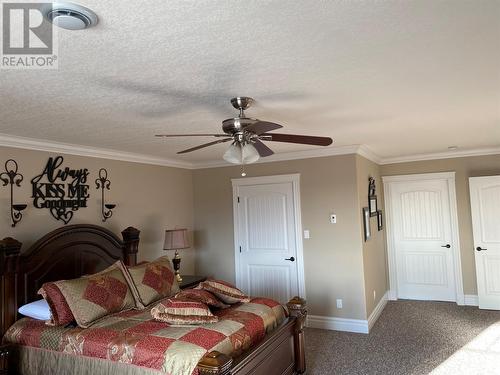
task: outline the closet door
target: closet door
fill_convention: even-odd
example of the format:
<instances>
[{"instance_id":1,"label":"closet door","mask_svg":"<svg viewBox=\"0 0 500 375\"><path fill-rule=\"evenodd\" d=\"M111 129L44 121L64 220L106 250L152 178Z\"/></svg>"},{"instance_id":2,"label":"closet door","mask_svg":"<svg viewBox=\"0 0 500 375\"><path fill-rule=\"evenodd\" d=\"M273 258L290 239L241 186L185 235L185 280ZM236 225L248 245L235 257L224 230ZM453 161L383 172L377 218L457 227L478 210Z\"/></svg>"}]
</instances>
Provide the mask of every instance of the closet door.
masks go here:
<instances>
[{"instance_id":1,"label":"closet door","mask_svg":"<svg viewBox=\"0 0 500 375\"><path fill-rule=\"evenodd\" d=\"M397 283L397 298L406 299L446 301L456 301L456 290L454 264L454 254L451 221L450 199L447 178L430 178L424 176L420 179L390 182L390 194L385 199L390 199L391 217L394 251L395 279Z\"/></svg>"},{"instance_id":2,"label":"closet door","mask_svg":"<svg viewBox=\"0 0 500 375\"><path fill-rule=\"evenodd\" d=\"M487 177L473 177L469 179L471 203L476 271L478 291L479 307L483 309L491 309L500 310L500 176L489 176Z\"/></svg>"},{"instance_id":3,"label":"closet door","mask_svg":"<svg viewBox=\"0 0 500 375\"><path fill-rule=\"evenodd\" d=\"M299 278L301 264L298 254L296 220L296 212L301 208L295 206L295 192L293 182L267 183L267 178L261 183L257 177L252 180L244 180L245 185L236 186L235 199L236 277L238 286L251 296L257 296L268 297L284 303L296 295L300 295Z\"/></svg>"}]
</instances>

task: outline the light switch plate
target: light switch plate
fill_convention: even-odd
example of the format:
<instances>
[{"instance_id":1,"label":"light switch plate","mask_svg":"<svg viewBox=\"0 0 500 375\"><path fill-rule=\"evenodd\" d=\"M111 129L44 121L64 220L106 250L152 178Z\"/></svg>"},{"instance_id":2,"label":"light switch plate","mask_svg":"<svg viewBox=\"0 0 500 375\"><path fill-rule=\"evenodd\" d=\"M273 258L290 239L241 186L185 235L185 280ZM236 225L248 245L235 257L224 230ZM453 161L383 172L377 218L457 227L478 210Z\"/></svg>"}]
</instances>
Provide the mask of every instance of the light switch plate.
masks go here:
<instances>
[{"instance_id":1,"label":"light switch plate","mask_svg":"<svg viewBox=\"0 0 500 375\"><path fill-rule=\"evenodd\" d=\"M331 214L330 217L330 223L335 224L337 222L336 215L337 214Z\"/></svg>"},{"instance_id":2,"label":"light switch plate","mask_svg":"<svg viewBox=\"0 0 500 375\"><path fill-rule=\"evenodd\" d=\"M309 239L310 237L310 231L308 230L304 230L304 237L305 239Z\"/></svg>"}]
</instances>

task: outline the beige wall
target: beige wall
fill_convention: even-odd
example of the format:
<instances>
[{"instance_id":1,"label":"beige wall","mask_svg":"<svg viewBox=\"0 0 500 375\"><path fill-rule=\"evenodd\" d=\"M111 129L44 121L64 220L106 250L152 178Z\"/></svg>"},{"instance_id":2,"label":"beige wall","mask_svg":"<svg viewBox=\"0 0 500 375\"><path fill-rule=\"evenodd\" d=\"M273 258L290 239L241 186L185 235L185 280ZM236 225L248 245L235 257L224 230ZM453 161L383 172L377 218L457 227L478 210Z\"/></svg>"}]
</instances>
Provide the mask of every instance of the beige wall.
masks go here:
<instances>
[{"instance_id":1,"label":"beige wall","mask_svg":"<svg viewBox=\"0 0 500 375\"><path fill-rule=\"evenodd\" d=\"M385 225L383 230L378 231L378 226L377 217L370 217L371 237L367 242L363 242L363 266L365 293L366 313L367 317L371 314L378 303L388 289L388 281L385 239ZM363 207L368 207L368 193L369 177L375 177L377 201L378 209L382 209L385 216L384 206L383 187L380 175L380 166L372 162L361 156L356 156L357 183L360 218ZM364 227L362 221L360 225L361 236L363 236Z\"/></svg>"},{"instance_id":2,"label":"beige wall","mask_svg":"<svg viewBox=\"0 0 500 375\"><path fill-rule=\"evenodd\" d=\"M139 259L152 259L165 254L163 250L164 230L175 226L193 228L193 207L192 172L188 170L93 158L64 155L64 166L76 168L88 168L90 172L88 183L90 187L90 195L87 208L80 208L69 224L90 223L104 226L118 234L128 226L133 226L141 230ZM14 191L15 202L28 204L21 222L13 229L10 223L10 195L9 188L0 186L0 238L11 236L23 242L23 249L27 249L34 241L46 233L63 225L61 221L55 220L46 209L37 209L33 207L31 196L31 179L42 172L49 157L59 155L51 153L0 147L0 174L4 169L4 162L11 157L19 163L19 172L25 176L21 186ZM100 191L95 190L95 182L100 168L106 168L111 182L111 190L106 192L106 200L117 204L112 217L105 223L101 222L100 204L101 200ZM183 251L182 272L187 273L194 273L194 250Z\"/></svg>"},{"instance_id":3,"label":"beige wall","mask_svg":"<svg viewBox=\"0 0 500 375\"><path fill-rule=\"evenodd\" d=\"M376 217L371 218L372 239L363 243L362 207L367 206L368 176L375 176L379 207L383 209L383 195L381 175L392 175L452 171L456 171L456 181L464 289L465 294L476 294L473 244L468 187L468 177L500 174L500 155L436 160L393 164L380 166L358 155L345 155L249 165L245 168L249 177L299 173L300 177L303 229L309 229L312 237L304 240L304 262L306 290L310 314L366 320L388 288L384 231L378 232ZM88 168L91 174L89 178L90 192L89 207L78 210L70 224L92 223L104 226L117 233L131 224L141 230L140 259L152 259L164 254L162 250L164 229L179 226L195 230L196 250L183 251L182 271L186 274L195 273L211 275L235 282L232 198L231 178L240 178L241 167L235 166L190 171L181 169L67 155L63 155L65 159L64 167ZM22 221L16 228L11 228L9 212L9 188L0 186L0 219L1 237L11 236L24 242L24 250L39 237L62 224L51 217L46 210L36 209L32 206L30 178L41 173L51 153L0 147L0 169L8 158L16 159L25 178L21 188L15 188L15 202L30 204ZM112 185L110 191L106 192L107 200L118 204L113 217L105 223L100 222L100 193L95 188L94 182L100 167L107 168ZM333 225L328 222L330 213L337 214L338 223ZM336 309L336 298L343 298L343 309Z\"/></svg>"},{"instance_id":4,"label":"beige wall","mask_svg":"<svg viewBox=\"0 0 500 375\"><path fill-rule=\"evenodd\" d=\"M306 292L310 314L358 319L366 319L366 313L363 274L362 238L359 225L361 213L359 208L356 184L356 155L350 155L257 164L245 166L248 177L300 173L302 225L304 229L310 229L311 239L304 239L304 252ZM235 276L233 230L232 191L231 178L240 178L241 168L236 166L194 170L194 205L195 209L196 263L197 273L213 275L234 282ZM329 224L329 213L337 213L338 224ZM336 298L343 298L343 309L336 309Z\"/></svg>"},{"instance_id":5,"label":"beige wall","mask_svg":"<svg viewBox=\"0 0 500 375\"><path fill-rule=\"evenodd\" d=\"M464 289L464 294L477 294L476 278L474 256L474 248L472 232L468 178L475 176L500 175L500 155L492 155L490 156L467 157L436 160L413 162L384 165L380 167L382 175L395 175L438 172L452 171L456 171L456 185L459 232L461 247L461 255Z\"/></svg>"}]
</instances>

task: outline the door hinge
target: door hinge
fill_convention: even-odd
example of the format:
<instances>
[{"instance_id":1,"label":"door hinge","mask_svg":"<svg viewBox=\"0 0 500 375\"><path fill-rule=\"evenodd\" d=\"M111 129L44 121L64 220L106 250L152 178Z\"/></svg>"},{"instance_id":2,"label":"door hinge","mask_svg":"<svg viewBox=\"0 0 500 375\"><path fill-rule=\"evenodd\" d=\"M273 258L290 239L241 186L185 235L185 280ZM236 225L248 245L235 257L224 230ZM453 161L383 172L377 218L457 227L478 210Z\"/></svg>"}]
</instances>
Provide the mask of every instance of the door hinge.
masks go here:
<instances>
[{"instance_id":1,"label":"door hinge","mask_svg":"<svg viewBox=\"0 0 500 375\"><path fill-rule=\"evenodd\" d=\"M237 202L240 203L240 197L238 195L237 200Z\"/></svg>"},{"instance_id":2,"label":"door hinge","mask_svg":"<svg viewBox=\"0 0 500 375\"><path fill-rule=\"evenodd\" d=\"M242 251L242 247L240 245L239 248L240 254Z\"/></svg>"}]
</instances>

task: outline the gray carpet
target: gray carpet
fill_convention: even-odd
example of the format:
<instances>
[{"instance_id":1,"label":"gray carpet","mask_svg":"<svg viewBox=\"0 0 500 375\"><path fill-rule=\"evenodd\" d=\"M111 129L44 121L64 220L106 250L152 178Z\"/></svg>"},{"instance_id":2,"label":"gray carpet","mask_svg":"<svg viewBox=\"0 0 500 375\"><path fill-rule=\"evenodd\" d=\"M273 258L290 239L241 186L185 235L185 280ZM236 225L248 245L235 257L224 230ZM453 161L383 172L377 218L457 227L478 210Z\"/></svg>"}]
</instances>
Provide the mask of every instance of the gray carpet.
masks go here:
<instances>
[{"instance_id":1,"label":"gray carpet","mask_svg":"<svg viewBox=\"0 0 500 375\"><path fill-rule=\"evenodd\" d=\"M308 328L306 332L306 347L308 375L353 375L362 374L407 375L428 374L432 372L442 374L500 374L500 324L494 327L492 325L500 321L500 312L483 310L473 307L458 306L453 303L413 301L394 301L388 303L369 335L339 332ZM488 339L488 343L474 344L478 341ZM467 348L475 345L482 350L473 348L467 352ZM478 352L482 356L471 360ZM487 348L489 359L483 353ZM450 358L456 351L460 353Z\"/></svg>"}]
</instances>

